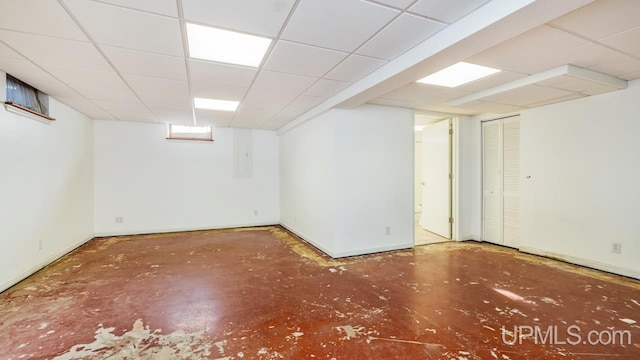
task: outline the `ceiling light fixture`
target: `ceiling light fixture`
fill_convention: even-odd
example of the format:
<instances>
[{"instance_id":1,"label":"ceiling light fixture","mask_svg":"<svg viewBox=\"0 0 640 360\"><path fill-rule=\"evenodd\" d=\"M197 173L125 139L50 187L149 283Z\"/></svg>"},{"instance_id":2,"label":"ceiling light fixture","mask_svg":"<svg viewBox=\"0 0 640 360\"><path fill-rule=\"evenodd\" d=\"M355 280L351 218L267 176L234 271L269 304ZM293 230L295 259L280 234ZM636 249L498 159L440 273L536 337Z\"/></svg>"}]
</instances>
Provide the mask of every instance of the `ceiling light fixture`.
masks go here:
<instances>
[{"instance_id":1,"label":"ceiling light fixture","mask_svg":"<svg viewBox=\"0 0 640 360\"><path fill-rule=\"evenodd\" d=\"M419 83L448 87L456 87L485 77L501 71L500 69L497 69L469 63L463 62L459 62L417 81Z\"/></svg>"},{"instance_id":2,"label":"ceiling light fixture","mask_svg":"<svg viewBox=\"0 0 640 360\"><path fill-rule=\"evenodd\" d=\"M226 111L236 111L236 110L240 102L234 101L224 100L201 98L194 98L194 106L199 109L215 110Z\"/></svg>"},{"instance_id":3,"label":"ceiling light fixture","mask_svg":"<svg viewBox=\"0 0 640 360\"><path fill-rule=\"evenodd\" d=\"M254 67L258 67L261 63L272 41L271 39L225 30L188 23L186 24L189 52L190 57L200 59L225 63Z\"/></svg>"},{"instance_id":4,"label":"ceiling light fixture","mask_svg":"<svg viewBox=\"0 0 640 360\"><path fill-rule=\"evenodd\" d=\"M613 76L601 73L569 64L567 64L549 70L504 84L500 85L452 100L447 103L451 106L458 106L487 97L545 81L554 78L563 76L598 83L604 86L620 89L627 88L627 81Z\"/></svg>"},{"instance_id":5,"label":"ceiling light fixture","mask_svg":"<svg viewBox=\"0 0 640 360\"><path fill-rule=\"evenodd\" d=\"M427 126L425 125L416 125L414 128L414 129L416 132L421 131Z\"/></svg>"}]
</instances>

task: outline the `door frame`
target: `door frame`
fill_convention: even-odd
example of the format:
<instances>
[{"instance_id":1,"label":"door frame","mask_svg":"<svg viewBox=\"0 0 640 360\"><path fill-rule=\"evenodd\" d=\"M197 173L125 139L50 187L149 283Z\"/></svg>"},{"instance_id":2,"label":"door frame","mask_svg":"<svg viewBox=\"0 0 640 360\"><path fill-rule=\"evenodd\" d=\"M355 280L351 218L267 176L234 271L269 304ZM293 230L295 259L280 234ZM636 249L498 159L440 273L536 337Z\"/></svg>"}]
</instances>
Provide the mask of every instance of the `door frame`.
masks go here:
<instances>
[{"instance_id":1,"label":"door frame","mask_svg":"<svg viewBox=\"0 0 640 360\"><path fill-rule=\"evenodd\" d=\"M451 151L450 155L451 163L451 207L450 211L453 222L451 225L451 240L456 241L460 241L459 234L459 230L460 222L456 220L460 218L460 207L458 203L460 188L460 180L458 175L460 172L459 166L460 162L459 157L460 153L459 148L460 138L459 124L460 118L456 114L435 113L416 111L414 114L414 126L415 124L415 116L420 115L425 115L439 117L432 122L435 122L446 119L451 119L451 124L452 134L450 140ZM413 164L414 162L413 175L413 179L415 179L415 134L413 140L414 153ZM415 225L412 230L415 247ZM412 224L415 217L414 211L412 211ZM412 188L414 200L416 195ZM413 202L412 207L413 210Z\"/></svg>"}]
</instances>

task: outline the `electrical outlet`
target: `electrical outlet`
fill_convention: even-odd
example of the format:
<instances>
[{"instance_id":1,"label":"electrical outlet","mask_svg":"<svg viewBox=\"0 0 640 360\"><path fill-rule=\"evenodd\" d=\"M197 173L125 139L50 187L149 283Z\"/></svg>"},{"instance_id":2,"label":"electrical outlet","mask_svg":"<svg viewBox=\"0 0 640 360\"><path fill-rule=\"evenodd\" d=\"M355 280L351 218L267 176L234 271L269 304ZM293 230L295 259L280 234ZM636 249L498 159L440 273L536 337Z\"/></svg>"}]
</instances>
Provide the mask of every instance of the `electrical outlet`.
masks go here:
<instances>
[{"instance_id":1,"label":"electrical outlet","mask_svg":"<svg viewBox=\"0 0 640 360\"><path fill-rule=\"evenodd\" d=\"M115 223L123 223L124 221L122 216L117 217L115 219Z\"/></svg>"},{"instance_id":2,"label":"electrical outlet","mask_svg":"<svg viewBox=\"0 0 640 360\"><path fill-rule=\"evenodd\" d=\"M390 226L386 226L385 231L385 235L388 235L386 236L390 235L391 231L391 230Z\"/></svg>"},{"instance_id":3,"label":"electrical outlet","mask_svg":"<svg viewBox=\"0 0 640 360\"><path fill-rule=\"evenodd\" d=\"M258 214L258 210L254 210L254 216L257 216Z\"/></svg>"},{"instance_id":4,"label":"electrical outlet","mask_svg":"<svg viewBox=\"0 0 640 360\"><path fill-rule=\"evenodd\" d=\"M38 251L41 251L43 248L43 239L39 239L38 242Z\"/></svg>"},{"instance_id":5,"label":"electrical outlet","mask_svg":"<svg viewBox=\"0 0 640 360\"><path fill-rule=\"evenodd\" d=\"M617 254L621 254L622 252L622 244L620 243L612 243L611 250L611 252Z\"/></svg>"}]
</instances>

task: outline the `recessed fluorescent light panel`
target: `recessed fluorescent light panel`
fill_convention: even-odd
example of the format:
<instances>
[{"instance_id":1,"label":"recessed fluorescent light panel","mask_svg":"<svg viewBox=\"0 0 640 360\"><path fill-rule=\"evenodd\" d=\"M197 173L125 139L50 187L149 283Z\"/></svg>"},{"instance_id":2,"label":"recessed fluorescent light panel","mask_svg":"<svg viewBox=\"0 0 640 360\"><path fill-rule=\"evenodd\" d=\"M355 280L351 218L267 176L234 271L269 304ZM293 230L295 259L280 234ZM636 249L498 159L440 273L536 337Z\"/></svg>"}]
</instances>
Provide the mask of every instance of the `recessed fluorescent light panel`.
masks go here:
<instances>
[{"instance_id":1,"label":"recessed fluorescent light panel","mask_svg":"<svg viewBox=\"0 0 640 360\"><path fill-rule=\"evenodd\" d=\"M194 106L199 109L215 110L224 111L235 111L240 103L236 101L220 100L216 99L198 98L194 98Z\"/></svg>"},{"instance_id":2,"label":"recessed fluorescent light panel","mask_svg":"<svg viewBox=\"0 0 640 360\"><path fill-rule=\"evenodd\" d=\"M215 28L199 25L187 23L186 25L190 57L199 59L254 67L258 67L271 43L271 39Z\"/></svg>"},{"instance_id":3,"label":"recessed fluorescent light panel","mask_svg":"<svg viewBox=\"0 0 640 360\"><path fill-rule=\"evenodd\" d=\"M455 64L417 81L417 82L427 84L448 87L455 87L483 78L501 71L500 69L497 69L469 63L464 62L460 62Z\"/></svg>"}]
</instances>

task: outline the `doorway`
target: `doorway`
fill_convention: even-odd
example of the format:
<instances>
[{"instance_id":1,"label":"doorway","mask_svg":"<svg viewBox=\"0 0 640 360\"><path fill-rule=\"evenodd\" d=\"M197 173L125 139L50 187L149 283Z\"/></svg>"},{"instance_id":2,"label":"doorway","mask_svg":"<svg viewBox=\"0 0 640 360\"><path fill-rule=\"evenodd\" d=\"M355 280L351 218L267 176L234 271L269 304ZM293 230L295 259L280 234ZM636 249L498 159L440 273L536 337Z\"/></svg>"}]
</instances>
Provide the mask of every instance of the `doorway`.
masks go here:
<instances>
[{"instance_id":1,"label":"doorway","mask_svg":"<svg viewBox=\"0 0 640 360\"><path fill-rule=\"evenodd\" d=\"M452 216L453 210L452 203L452 119L422 114L417 114L415 128L415 165L414 192L415 196L414 203L415 244L420 245L450 241L452 237Z\"/></svg>"}]
</instances>

